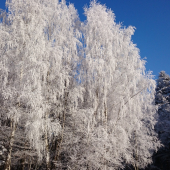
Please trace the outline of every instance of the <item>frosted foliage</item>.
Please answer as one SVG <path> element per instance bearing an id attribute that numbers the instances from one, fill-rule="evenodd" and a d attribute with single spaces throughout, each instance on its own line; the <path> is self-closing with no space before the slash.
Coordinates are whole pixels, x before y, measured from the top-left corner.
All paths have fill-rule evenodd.
<path id="1" fill-rule="evenodd" d="M 170 91 L 170 76 L 165 73 L 165 71 L 161 71 L 157 80 L 157 85 L 156 89 L 155 102 L 157 104 L 158 108 L 159 120 L 157 124 L 156 125 L 156 129 L 159 134 L 159 138 L 166 148 L 169 148 L 170 140 L 169 142 L 170 128 L 170 103 L 169 105 L 170 99 L 170 95 L 169 97 Z"/>
<path id="2" fill-rule="evenodd" d="M 125 28 L 120 24 L 116 24 L 114 13 L 101 4 L 92 1 L 89 8 L 85 8 L 86 21 L 81 23 L 76 10 L 72 4 L 66 5 L 66 1 L 50 0 L 10 0 L 6 2 L 8 9 L 8 24 L 0 23 L 0 81 L 1 85 L 0 90 L 0 100 L 2 109 L 1 114 L 6 118 L 12 119 L 16 123 L 21 123 L 22 119 L 26 120 L 25 127 L 25 132 L 30 142 L 32 148 L 36 149 L 40 161 L 46 159 L 47 168 L 52 161 L 59 170 L 65 167 L 72 169 L 84 169 L 95 170 L 102 169 L 106 170 L 119 169 L 124 167 L 126 163 L 134 165 L 135 167 L 144 168 L 147 164 L 151 163 L 151 157 L 153 153 L 160 145 L 155 132 L 154 128 L 156 121 L 156 107 L 154 104 L 155 82 L 151 73 L 145 73 L 145 61 L 140 58 L 139 51 L 135 44 L 131 41 L 131 37 L 134 33 L 135 28 L 131 26 Z M 55 152 L 49 150 L 55 142 Z M 65 163 L 60 157 L 64 154 Z M 55 160 L 51 160 L 54 154 Z"/>
<path id="3" fill-rule="evenodd" d="M 77 45 L 79 41 L 77 37 L 81 36 L 75 25 L 75 21 L 78 19 L 76 11 L 72 5 L 67 6 L 64 2 L 52 1 L 44 1 L 38 0 L 34 1 L 30 0 L 26 1 L 22 0 L 14 0 L 5 2 L 9 10 L 8 17 L 10 22 L 9 27 L 5 28 L 1 24 L 1 38 L 2 36 L 1 47 L 2 60 L 1 65 L 1 80 L 3 87 L 1 91 L 4 98 L 9 100 L 7 104 L 11 103 L 17 107 L 9 107 L 8 117 L 14 117 L 15 115 L 17 121 L 20 116 L 27 116 L 27 120 L 28 122 L 26 128 L 27 133 L 34 148 L 37 149 L 40 158 L 42 158 L 42 153 L 45 151 L 44 142 L 41 137 L 47 132 L 49 138 L 52 136 L 57 136 L 61 128 L 59 122 L 56 118 L 58 113 L 62 112 L 62 108 L 58 108 L 64 97 L 65 90 L 69 87 L 70 81 L 72 78 L 72 73 L 76 66 L 75 62 L 77 61 Z M 52 119 L 50 111 L 56 109 L 57 109 Z M 10 87 L 6 86 L 7 76 L 9 81 Z M 73 95 L 72 102 L 74 103 L 75 98 Z M 24 112 L 22 107 L 26 108 Z"/>
<path id="4" fill-rule="evenodd" d="M 40 116 L 45 113 L 41 110 L 37 110 L 37 112 L 33 114 L 37 115 L 35 116 L 34 117 L 33 122 L 28 122 L 26 125 L 27 131 L 27 135 L 28 135 L 30 139 L 32 139 L 31 143 L 34 148 L 36 148 L 38 155 L 40 160 L 42 160 L 42 156 L 46 154 L 45 152 L 46 150 L 45 137 L 45 133 L 47 132 L 49 136 L 57 136 L 60 131 L 61 127 L 58 121 L 56 120 L 54 121 L 50 119 L 45 120 L 40 117 Z M 49 138 L 49 142 L 51 139 L 52 138 Z M 41 112 L 43 113 L 40 113 Z"/>
<path id="5" fill-rule="evenodd" d="M 87 57 L 83 58 L 81 75 L 82 85 L 85 87 L 86 91 L 82 105 L 83 109 L 88 107 L 91 111 L 89 118 L 89 111 L 84 111 L 84 117 L 82 117 L 82 121 L 87 120 L 86 123 L 81 124 L 82 128 L 77 129 L 82 129 L 86 127 L 89 133 L 90 139 L 87 138 L 87 149 L 90 145 L 91 150 L 85 149 L 83 150 L 79 149 L 76 151 L 89 156 L 81 156 L 86 158 L 84 161 L 95 169 L 102 167 L 121 167 L 123 161 L 137 166 L 143 168 L 152 161 L 151 157 L 153 153 L 160 145 L 157 141 L 157 136 L 154 131 L 156 107 L 153 105 L 154 97 L 155 82 L 152 78 L 151 73 L 145 73 L 145 61 L 140 59 L 139 50 L 133 42 L 132 44 L 131 37 L 135 31 L 133 27 L 124 28 L 120 25 L 116 24 L 114 14 L 104 6 L 93 1 L 89 8 L 84 9 L 88 20 L 83 24 L 84 47 L 84 55 Z M 97 139 L 100 139 L 100 146 L 98 143 Z M 103 131 L 102 136 L 98 135 Z M 93 142 L 88 145 L 88 141 Z M 99 164 L 98 160 L 102 161 Z"/>

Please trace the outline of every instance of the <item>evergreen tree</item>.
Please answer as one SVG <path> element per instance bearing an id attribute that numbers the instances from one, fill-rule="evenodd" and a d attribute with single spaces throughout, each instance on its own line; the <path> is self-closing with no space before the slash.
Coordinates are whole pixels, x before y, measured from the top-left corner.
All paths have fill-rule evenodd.
<path id="1" fill-rule="evenodd" d="M 158 151 L 158 153 L 154 155 L 155 163 L 157 166 L 164 170 L 169 168 L 170 164 L 169 159 L 170 161 L 170 76 L 165 73 L 165 71 L 161 71 L 157 80 L 157 84 L 155 98 L 155 102 L 158 107 L 158 111 L 159 119 L 155 127 L 156 127 L 156 130 L 159 135 L 159 138 L 162 144 L 163 144 L 162 148 Z"/>
<path id="2" fill-rule="evenodd" d="M 160 139 L 161 139 L 162 143 L 168 147 L 169 147 L 170 141 L 169 137 L 170 135 L 170 94 L 170 76 L 165 73 L 165 71 L 161 71 L 159 74 L 159 78 L 158 76 L 156 91 L 155 100 L 156 105 L 158 105 L 159 122 L 157 123 L 157 127 Z"/>

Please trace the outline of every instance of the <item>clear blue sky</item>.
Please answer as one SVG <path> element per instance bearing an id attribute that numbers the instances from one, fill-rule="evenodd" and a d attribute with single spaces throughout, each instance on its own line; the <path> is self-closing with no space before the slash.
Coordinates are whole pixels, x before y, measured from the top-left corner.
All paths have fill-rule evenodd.
<path id="1" fill-rule="evenodd" d="M 170 75 L 170 0 L 100 0 L 101 4 L 105 4 L 109 8 L 113 10 L 116 16 L 116 23 L 122 22 L 125 27 L 131 25 L 137 27 L 134 36 L 132 37 L 133 41 L 137 46 L 140 50 L 141 58 L 147 57 L 146 70 L 151 70 L 156 77 L 157 78 L 159 71 L 163 70 Z M 67 2 L 73 3 L 75 7 L 78 11 L 81 21 L 86 19 L 83 13 L 84 13 L 83 8 L 85 5 L 88 6 L 90 1 L 88 0 L 67 0 Z M 5 9 L 5 0 L 0 0 L 0 8 Z"/>

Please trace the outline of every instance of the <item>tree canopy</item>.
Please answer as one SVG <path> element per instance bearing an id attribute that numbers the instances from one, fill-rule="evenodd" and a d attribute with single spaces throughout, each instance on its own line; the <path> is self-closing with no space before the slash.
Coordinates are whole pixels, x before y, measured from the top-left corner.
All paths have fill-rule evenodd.
<path id="1" fill-rule="evenodd" d="M 0 23 L 0 76 L 1 128 L 8 132 L 7 137 L 2 139 L 3 132 L 1 133 L 0 140 L 4 142 L 8 142 L 4 166 L 6 170 L 18 166 L 27 168 L 54 169 L 85 169 L 94 170 L 105 169 L 105 170 L 122 168 L 127 164 L 131 164 L 136 168 L 138 167 L 143 168 L 152 162 L 151 156 L 160 146 L 154 127 L 157 120 L 157 113 L 154 101 L 155 88 L 156 84 L 151 73 L 145 71 L 145 61 L 140 58 L 139 50 L 130 38 L 134 33 L 135 28 L 131 26 L 126 28 L 115 22 L 115 16 L 113 12 L 105 6 L 95 1 L 91 1 L 90 6 L 85 9 L 86 21 L 80 22 L 77 12 L 72 4 L 67 5 L 65 1 L 51 0 L 7 0 L 6 4 L 8 9 L 5 20 Z M 23 147 L 18 150 L 14 149 L 19 142 L 26 141 L 22 143 Z M 21 134 L 23 139 L 17 138 L 17 133 Z M 28 154 L 30 149 L 33 154 Z M 13 156 L 17 154 L 17 159 Z"/>

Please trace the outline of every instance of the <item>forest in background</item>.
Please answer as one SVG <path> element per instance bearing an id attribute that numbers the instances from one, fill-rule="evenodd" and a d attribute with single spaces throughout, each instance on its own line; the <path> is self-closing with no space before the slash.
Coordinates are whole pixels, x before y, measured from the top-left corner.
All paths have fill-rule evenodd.
<path id="1" fill-rule="evenodd" d="M 150 169 L 155 168 L 165 170 L 169 165 L 169 98 L 169 92 L 170 78 L 164 71 L 160 72 L 157 82 L 153 79 L 152 73 L 145 71 L 145 60 L 141 59 L 138 48 L 132 42 L 131 37 L 134 33 L 135 28 L 131 26 L 126 28 L 115 22 L 115 14 L 109 9 L 95 1 L 91 1 L 90 6 L 84 9 L 87 20 L 83 22 L 80 21 L 76 10 L 72 4 L 67 5 L 64 0 L 6 0 L 7 11 L 0 10 L 1 21 L 0 26 L 0 120 L 0 168 L 6 170 L 44 170 L 63 170 L 103 170 L 132 169 L 136 170 L 143 169 L 150 165 Z"/>

